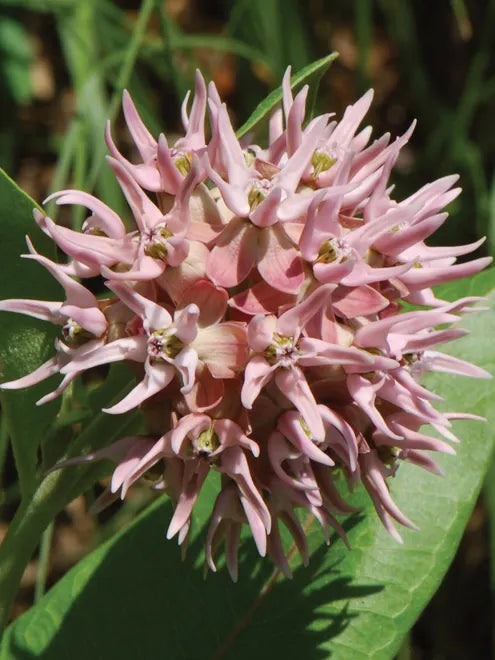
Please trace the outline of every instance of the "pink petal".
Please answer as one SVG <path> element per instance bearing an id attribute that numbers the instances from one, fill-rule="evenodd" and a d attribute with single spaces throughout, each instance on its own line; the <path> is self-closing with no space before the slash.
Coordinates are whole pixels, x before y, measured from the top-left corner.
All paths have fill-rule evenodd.
<path id="1" fill-rule="evenodd" d="M 297 336 L 309 321 L 326 303 L 333 289 L 333 286 L 324 285 L 317 288 L 302 302 L 282 314 L 277 322 L 277 331 L 283 335 L 288 336 Z"/>
<path id="2" fill-rule="evenodd" d="M 117 239 L 125 236 L 126 230 L 124 225 L 118 214 L 105 204 L 95 197 L 85 192 L 76 190 L 64 190 L 54 193 L 45 199 L 43 204 L 46 204 L 55 199 L 58 206 L 67 204 L 84 206 L 90 210 L 93 215 L 85 221 L 86 227 L 99 229 L 105 233 L 108 237 Z"/>
<path id="3" fill-rule="evenodd" d="M 59 311 L 67 317 L 72 319 L 83 328 L 96 337 L 100 337 L 107 329 L 108 324 L 104 315 L 98 307 L 90 308 L 84 308 L 76 306 L 64 304 Z"/>
<path id="4" fill-rule="evenodd" d="M 220 447 L 211 454 L 215 455 L 228 446 L 234 446 L 238 445 L 250 451 L 256 457 L 258 457 L 260 453 L 259 445 L 245 435 L 241 427 L 230 419 L 221 419 L 217 420 L 214 420 L 213 425 L 214 430 L 217 434 L 220 442 Z"/>
<path id="5" fill-rule="evenodd" d="M 330 466 L 334 466 L 334 461 L 317 446 L 307 435 L 301 426 L 300 415 L 293 411 L 288 411 L 280 416 L 278 420 L 277 427 L 282 434 L 300 451 L 310 459 L 319 463 Z"/>
<path id="6" fill-rule="evenodd" d="M 353 270 L 356 263 L 356 258 L 353 254 L 346 258 L 346 259 L 339 262 L 327 263 L 317 261 L 317 262 L 313 264 L 313 272 L 316 279 L 324 284 L 331 283 L 342 283 L 343 279 L 349 275 Z"/>
<path id="7" fill-rule="evenodd" d="M 298 292 L 305 279 L 303 264 L 298 252 L 279 224 L 261 231 L 259 236 L 260 256 L 258 263 L 258 271 L 265 281 L 274 288 L 287 293 L 294 294 Z"/>
<path id="8" fill-rule="evenodd" d="M 332 294 L 331 301 L 332 305 L 340 315 L 346 318 L 353 318 L 357 316 L 367 316 L 376 314 L 386 308 L 389 304 L 389 300 L 383 296 L 375 289 L 367 285 L 352 288 L 341 286 L 336 289 Z"/>
<path id="9" fill-rule="evenodd" d="M 130 240 L 116 239 L 81 233 L 57 225 L 49 218 L 39 213 L 35 216 L 37 222 L 66 254 L 88 266 L 99 270 L 101 265 L 112 266 L 120 261 L 124 263 L 133 263 L 136 247 Z"/>
<path id="10" fill-rule="evenodd" d="M 210 371 L 205 367 L 198 377 L 198 374 L 190 392 L 183 393 L 185 401 L 190 411 L 200 413 L 210 410 L 216 406 L 221 402 L 224 395 L 224 384 L 223 380 L 215 378 L 211 375 Z"/>
<path id="11" fill-rule="evenodd" d="M 207 94 L 205 82 L 200 70 L 196 69 L 195 74 L 195 85 L 194 98 L 190 115 L 185 126 L 186 132 L 186 137 L 177 141 L 176 146 L 180 149 L 183 144 L 185 148 L 194 149 L 198 149 L 204 146 L 205 142 L 204 131 L 204 126 L 206 106 Z"/>
<path id="12" fill-rule="evenodd" d="M 183 309 L 175 312 L 174 325 L 177 331 L 176 335 L 183 343 L 188 344 L 192 343 L 196 338 L 198 331 L 198 320 L 200 312 L 199 307 L 195 304 L 189 304 Z"/>
<path id="13" fill-rule="evenodd" d="M 294 294 L 286 294 L 272 287 L 263 280 L 261 281 L 242 292 L 232 297 L 229 301 L 230 306 L 248 315 L 274 313 L 278 312 L 279 307 L 296 302 Z"/>
<path id="14" fill-rule="evenodd" d="M 219 322 L 223 318 L 227 308 L 228 294 L 225 289 L 217 286 L 205 278 L 197 281 L 184 292 L 177 304 L 178 309 L 184 308 L 188 304 L 194 303 L 199 309 L 198 325 L 202 327 L 212 325 Z"/>
<path id="15" fill-rule="evenodd" d="M 173 365 L 182 376 L 183 385 L 180 391 L 184 394 L 191 392 L 195 382 L 195 376 L 198 363 L 198 354 L 193 348 L 189 347 L 182 350 L 173 361 Z"/>
<path id="16" fill-rule="evenodd" d="M 314 440 L 320 443 L 324 438 L 325 434 L 320 414 L 313 394 L 301 370 L 296 367 L 289 369 L 278 369 L 275 375 L 275 382 L 280 390 L 300 412 L 310 431 Z"/>
<path id="17" fill-rule="evenodd" d="M 347 376 L 347 386 L 352 397 L 361 409 L 367 414 L 371 421 L 381 432 L 395 440 L 400 441 L 402 437 L 391 431 L 380 413 L 375 406 L 376 392 L 379 386 L 374 385 L 362 376 L 356 374 Z"/>
<path id="18" fill-rule="evenodd" d="M 487 267 L 492 261 L 492 257 L 483 257 L 478 259 L 460 264 L 452 265 L 445 267 L 439 267 L 415 268 L 402 275 L 401 279 L 410 289 L 430 287 L 439 284 L 462 278 L 467 277 L 480 271 Z"/>
<path id="19" fill-rule="evenodd" d="M 273 188 L 268 195 L 254 210 L 250 212 L 249 217 L 252 223 L 259 228 L 264 228 L 269 227 L 278 222 L 277 212 L 282 196 L 282 189 L 278 187 L 279 188 Z"/>
<path id="20" fill-rule="evenodd" d="M 48 321 L 57 324 L 64 323 L 64 318 L 59 314 L 63 303 L 59 302 L 55 302 L 24 299 L 8 299 L 0 301 L 0 311 L 6 311 L 24 314 L 35 318 Z"/>
<path id="21" fill-rule="evenodd" d="M 88 352 L 84 350 L 77 349 L 72 351 L 73 356 L 69 363 L 60 369 L 61 373 L 69 373 L 73 371 L 80 371 L 104 364 L 130 359 L 139 362 L 144 362 L 147 354 L 147 339 L 144 335 L 119 339 L 104 345 L 99 342 L 96 348 Z M 81 349 L 86 349 L 89 344 L 85 344 Z"/>
<path id="22" fill-rule="evenodd" d="M 298 149 L 301 144 L 303 137 L 302 124 L 304 120 L 306 101 L 309 90 L 309 86 L 305 85 L 297 95 L 287 115 L 287 127 L 286 131 L 287 151 L 289 157 Z"/>
<path id="23" fill-rule="evenodd" d="M 147 361 L 145 364 L 145 374 L 144 379 L 129 392 L 120 402 L 109 408 L 103 408 L 103 412 L 111 414 L 122 414 L 138 406 L 144 401 L 165 388 L 172 380 L 175 374 L 174 368 L 168 364 L 159 364 L 151 365 Z"/>
<path id="24" fill-rule="evenodd" d="M 122 102 L 123 110 L 127 126 L 134 141 L 144 162 L 146 162 L 155 156 L 157 144 L 155 140 L 140 117 L 128 91 L 124 89 Z"/>
<path id="25" fill-rule="evenodd" d="M 118 161 L 107 155 L 107 160 L 116 177 L 123 192 L 132 211 L 138 227 L 142 233 L 158 224 L 163 217 L 163 215 L 156 205 L 149 198 L 131 175 L 128 169 Z"/>
<path id="26" fill-rule="evenodd" d="M 249 354 L 245 327 L 234 322 L 228 322 L 217 325 L 206 327 L 199 330 L 198 335 L 193 345 L 197 351 L 199 357 L 207 366 L 214 378 L 233 378 L 246 364 Z"/>
<path id="27" fill-rule="evenodd" d="M 29 374 L 18 379 L 0 384 L 0 389 L 9 390 L 19 389 L 32 386 L 59 372 L 60 366 L 57 357 L 53 357 Z"/>
<path id="28" fill-rule="evenodd" d="M 273 377 L 274 372 L 277 368 L 277 365 L 270 365 L 262 356 L 254 355 L 245 367 L 244 381 L 241 392 L 241 400 L 244 407 L 250 409 L 263 388 Z"/>
<path id="29" fill-rule="evenodd" d="M 141 245 L 139 251 L 133 265 L 129 270 L 120 271 L 115 271 L 111 270 L 105 266 L 101 266 L 101 275 L 111 281 L 131 281 L 152 280 L 161 276 L 166 268 L 166 263 L 160 260 L 155 259 L 144 254 Z"/>
<path id="30" fill-rule="evenodd" d="M 375 452 L 373 451 L 366 454 L 361 454 L 360 461 L 363 469 L 362 476 L 362 480 L 374 502 L 379 502 L 387 512 L 390 515 L 401 524 L 417 531 L 417 526 L 408 519 L 400 510 L 392 499 L 389 492 L 386 482 L 379 469 L 379 460 Z"/>
<path id="31" fill-rule="evenodd" d="M 299 343 L 299 348 L 300 356 L 298 362 L 303 366 L 316 366 L 322 364 L 337 364 L 345 366 L 356 366 L 368 371 L 373 364 L 373 356 L 366 352 L 354 347 L 347 347 L 333 344 L 314 338 L 303 337 Z"/>
<path id="32" fill-rule="evenodd" d="M 188 437 L 191 433 L 195 438 L 203 431 L 210 427 L 211 423 L 211 419 L 206 415 L 191 413 L 181 418 L 175 427 L 169 432 L 170 444 L 172 451 L 177 455 L 181 455 L 186 458 L 191 457 L 188 456 L 190 441 Z"/>
<path id="33" fill-rule="evenodd" d="M 273 341 L 273 334 L 276 328 L 276 318 L 272 316 L 267 317 L 261 314 L 259 314 L 250 321 L 247 332 L 247 338 L 250 348 L 256 352 L 263 352 Z"/>
<path id="34" fill-rule="evenodd" d="M 428 351 L 423 354 L 422 361 L 422 368 L 426 371 L 431 371 L 456 374 L 467 376 L 475 378 L 491 379 L 492 375 L 487 371 L 479 367 L 468 362 L 440 352 L 434 351 Z"/>
<path id="35" fill-rule="evenodd" d="M 172 318 L 165 308 L 152 301 L 136 292 L 134 289 L 127 285 L 116 282 L 106 282 L 107 287 L 116 293 L 120 300 L 136 314 L 146 321 L 146 329 L 152 331 L 160 329 L 166 329 L 172 327 Z"/>
<path id="36" fill-rule="evenodd" d="M 196 503 L 200 490 L 209 471 L 209 465 L 206 463 L 198 463 L 196 470 L 192 473 L 192 461 L 187 461 L 184 466 L 184 476 L 182 486 L 175 510 L 167 532 L 167 539 L 173 538 L 190 518 L 195 503 Z"/>
<path id="37" fill-rule="evenodd" d="M 165 191 L 170 194 L 176 194 L 183 182 L 184 178 L 176 167 L 172 158 L 166 137 L 164 134 L 160 134 L 158 142 L 157 155 L 157 160 L 162 186 Z"/>
<path id="38" fill-rule="evenodd" d="M 233 218 L 221 233 L 208 259 L 206 270 L 207 274 L 216 284 L 226 287 L 232 287 L 244 281 L 255 264 L 258 251 L 258 230 L 250 223 L 239 218 Z"/>
<path id="39" fill-rule="evenodd" d="M 158 281 L 158 285 L 165 290 L 172 300 L 177 303 L 181 300 L 187 290 L 197 281 L 206 277 L 206 264 L 209 254 L 208 248 L 197 241 L 189 241 L 189 252 L 187 257 L 177 268 L 167 268 Z"/>

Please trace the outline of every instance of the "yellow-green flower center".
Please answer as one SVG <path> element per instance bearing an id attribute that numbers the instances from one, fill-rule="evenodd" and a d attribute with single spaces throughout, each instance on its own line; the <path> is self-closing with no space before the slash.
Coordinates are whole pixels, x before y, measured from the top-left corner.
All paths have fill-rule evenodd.
<path id="1" fill-rule="evenodd" d="M 273 342 L 264 350 L 264 356 L 270 365 L 278 364 L 279 366 L 288 367 L 296 362 L 298 353 L 293 337 L 284 336 L 274 332 L 272 336 Z"/>
<path id="2" fill-rule="evenodd" d="M 322 172 L 326 171 L 331 168 L 336 161 L 336 159 L 332 157 L 324 150 L 316 149 L 313 154 L 311 161 L 313 168 L 313 177 L 315 178 L 319 176 Z"/>
<path id="3" fill-rule="evenodd" d="M 180 339 L 174 334 L 169 334 L 169 329 L 160 329 L 151 334 L 148 340 L 148 353 L 152 361 L 166 361 L 166 358 L 174 359 L 184 347 L 184 346 Z"/>
<path id="4" fill-rule="evenodd" d="M 153 230 L 147 238 L 147 243 L 144 248 L 145 255 L 157 259 L 164 261 L 167 259 L 168 251 L 164 241 L 173 235 L 166 227 L 162 226 Z"/>
<path id="5" fill-rule="evenodd" d="M 76 348 L 95 338 L 93 334 L 92 334 L 76 323 L 73 319 L 69 318 L 62 328 L 62 336 L 66 343 L 72 348 Z"/>
<path id="6" fill-rule="evenodd" d="M 216 450 L 220 444 L 219 441 L 218 435 L 214 432 L 212 427 L 209 428 L 201 432 L 198 436 L 196 443 L 197 451 L 199 455 L 206 457 L 208 456 Z"/>

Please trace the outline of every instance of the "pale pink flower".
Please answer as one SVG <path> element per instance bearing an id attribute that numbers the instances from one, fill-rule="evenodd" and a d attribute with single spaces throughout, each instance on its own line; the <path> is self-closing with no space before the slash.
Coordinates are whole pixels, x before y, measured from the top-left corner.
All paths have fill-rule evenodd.
<path id="1" fill-rule="evenodd" d="M 123 101 L 125 119 L 142 161 L 134 164 L 119 153 L 107 128 L 109 163 L 132 210 L 136 228 L 129 232 L 119 216 L 96 198 L 81 191 L 65 190 L 51 196 L 59 205 L 80 204 L 91 212 L 79 232 L 60 225 L 35 210 L 35 220 L 70 260 L 59 265 L 36 253 L 29 242 L 30 257 L 45 267 L 65 289 L 66 301 L 5 300 L 0 309 L 29 315 L 62 326 L 53 357 L 27 376 L 0 386 L 10 390 L 32 385 L 58 372 L 64 376 L 60 386 L 37 403 L 55 399 L 83 370 L 124 360 L 133 363 L 136 383 L 128 394 L 105 412 L 120 413 L 139 407 L 149 434 L 123 438 L 110 446 L 56 466 L 108 458 L 117 464 L 110 484 L 97 503 L 97 508 L 127 494 L 128 488 L 143 476 L 171 498 L 174 510 L 167 534 L 186 548 L 194 507 L 210 470 L 222 475 L 206 538 L 206 564 L 214 572 L 217 547 L 224 539 L 227 568 L 234 582 L 238 576 L 238 549 L 243 525 L 248 524 L 260 555 L 268 554 L 283 573 L 292 574 L 278 525 L 283 522 L 306 564 L 310 556 L 300 510 L 316 518 L 327 542 L 332 529 L 347 543 L 338 517 L 355 511 L 340 492 L 342 482 L 351 490 L 363 483 L 385 528 L 401 542 L 395 523 L 415 529 L 414 523 L 396 506 L 388 485 L 404 460 L 438 475 L 443 471 L 429 453 L 456 454 L 450 445 L 459 441 L 452 431 L 452 420 L 480 418 L 466 413 L 437 411 L 439 396 L 422 385 L 423 374 L 433 371 L 476 378 L 490 378 L 486 370 L 439 351 L 439 347 L 468 333 L 458 325 L 463 315 L 483 309 L 477 296 L 446 303 L 435 295 L 432 286 L 478 272 L 491 261 L 487 256 L 457 263 L 457 259 L 481 248 L 482 240 L 458 247 L 434 247 L 425 243 L 448 218 L 443 210 L 459 193 L 456 176 L 443 177 L 398 202 L 389 181 L 392 170 L 415 125 L 393 141 L 388 134 L 371 142 L 371 127 L 359 128 L 374 96 L 370 91 L 346 110 L 339 121 L 326 114 L 305 123 L 307 85 L 293 97 L 289 69 L 284 77 L 282 106 L 270 118 L 268 145 L 240 144 L 214 84 L 207 87 L 198 72 L 191 114 L 183 104 L 184 135 L 171 148 L 164 135 L 154 140 L 126 92 Z M 75 279 L 104 275 L 109 297 L 98 299 Z M 205 118 L 208 106 L 212 138 L 206 140 Z M 401 314 L 403 302 L 421 307 Z M 442 439 L 427 434 L 429 425 Z"/>
<path id="2" fill-rule="evenodd" d="M 241 395 L 242 404 L 249 409 L 262 389 L 274 378 L 278 387 L 300 412 L 315 439 L 322 440 L 324 433 L 316 402 L 303 372 L 303 368 L 324 365 L 352 365 L 367 369 L 374 363 L 370 355 L 352 348 L 343 347 L 301 335 L 306 323 L 326 300 L 329 293 L 329 288 L 319 287 L 303 302 L 278 317 L 255 316 L 248 326 L 248 341 L 251 348 L 255 353 L 246 366 L 244 383 Z"/>
<path id="3" fill-rule="evenodd" d="M 139 164 L 134 164 L 124 158 L 115 145 L 111 135 L 109 121 L 107 125 L 105 139 L 111 155 L 128 170 L 140 186 L 149 191 L 162 192 L 177 195 L 183 184 L 183 179 L 189 170 L 193 154 L 205 148 L 205 133 L 204 126 L 206 103 L 206 88 L 204 80 L 200 72 L 196 70 L 194 100 L 189 115 L 187 109 L 189 97 L 188 93 L 182 106 L 182 121 L 185 132 L 185 136 L 176 141 L 173 147 L 169 147 L 165 134 L 161 134 L 157 143 L 142 120 L 128 92 L 124 91 L 122 104 L 127 126 L 143 162 Z"/>

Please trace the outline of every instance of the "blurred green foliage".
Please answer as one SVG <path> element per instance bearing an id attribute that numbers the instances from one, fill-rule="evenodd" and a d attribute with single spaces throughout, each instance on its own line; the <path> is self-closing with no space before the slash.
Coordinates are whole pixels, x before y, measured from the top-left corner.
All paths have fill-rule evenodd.
<path id="1" fill-rule="evenodd" d="M 96 192 L 120 212 L 125 213 L 113 180 L 102 165 L 105 152 L 102 135 L 106 118 L 117 119 L 122 89 L 127 86 L 153 132 L 178 129 L 179 105 L 192 80 L 196 65 L 215 80 L 240 124 L 269 90 L 278 84 L 288 63 L 296 70 L 333 50 L 341 50 L 340 60 L 323 82 L 319 109 L 342 111 L 346 104 L 372 85 L 377 92 L 370 118 L 377 135 L 389 130 L 394 136 L 404 131 L 415 116 L 420 123 L 396 175 L 398 194 L 406 195 L 427 181 L 452 172 L 459 172 L 465 192 L 452 209 L 455 216 L 437 240 L 450 242 L 469 241 L 486 232 L 489 253 L 495 250 L 495 139 L 491 124 L 495 103 L 495 0 L 483 2 L 457 0 L 433 5 L 424 1 L 358 0 L 352 4 L 341 0 L 238 0 L 234 1 L 166 0 L 0 0 L 0 91 L 3 100 L 0 118 L 0 162 L 15 178 L 32 158 L 45 171 L 32 174 L 43 182 L 32 186 L 31 194 L 73 186 Z M 40 61 L 51 80 L 51 94 L 40 93 L 36 81 Z"/>

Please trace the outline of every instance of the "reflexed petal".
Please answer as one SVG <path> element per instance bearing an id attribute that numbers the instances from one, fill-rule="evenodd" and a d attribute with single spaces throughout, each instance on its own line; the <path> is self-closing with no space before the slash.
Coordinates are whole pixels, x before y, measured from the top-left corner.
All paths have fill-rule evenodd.
<path id="1" fill-rule="evenodd" d="M 273 333 L 275 333 L 277 321 L 275 317 L 271 316 L 266 316 L 259 314 L 252 319 L 248 325 L 247 338 L 250 347 L 257 352 L 263 352 L 273 341 Z M 286 333 L 290 335 L 295 333 Z"/>
<path id="2" fill-rule="evenodd" d="M 102 231 L 110 238 L 122 238 L 126 235 L 126 230 L 124 225 L 118 214 L 105 204 L 95 197 L 85 192 L 76 190 L 71 190 L 67 189 L 54 193 L 45 199 L 43 204 L 46 204 L 55 199 L 57 205 L 63 205 L 67 204 L 76 205 L 81 205 L 87 208 L 92 212 L 92 216 L 85 221 L 85 229 L 98 229 Z"/>
<path id="3" fill-rule="evenodd" d="M 195 382 L 195 374 L 198 361 L 198 354 L 193 348 L 189 347 L 182 350 L 172 362 L 181 375 L 184 384 L 181 388 L 181 392 L 184 394 L 191 392 Z"/>
<path id="4" fill-rule="evenodd" d="M 357 316 L 367 316 L 375 314 L 386 308 L 389 304 L 389 300 L 380 294 L 377 290 L 372 287 L 367 285 L 363 285 L 355 288 L 351 288 L 342 286 L 337 288 L 332 294 L 331 301 L 333 306 L 340 315 L 346 318 L 353 318 Z"/>
<path id="5" fill-rule="evenodd" d="M 88 344 L 82 346 L 81 349 L 75 349 L 71 360 L 65 366 L 60 369 L 61 373 L 69 373 L 73 371 L 80 371 L 104 364 L 130 359 L 139 362 L 144 362 L 147 354 L 147 339 L 144 335 L 119 339 L 104 345 L 100 342 L 93 350 L 87 351 Z"/>
<path id="6" fill-rule="evenodd" d="M 145 374 L 144 379 L 129 392 L 120 402 L 109 408 L 104 408 L 103 411 L 110 414 L 122 414 L 138 406 L 144 401 L 162 390 L 170 383 L 174 376 L 175 372 L 174 368 L 168 364 L 160 364 L 150 365 L 147 361 L 145 364 Z"/>
<path id="7" fill-rule="evenodd" d="M 221 233 L 208 259 L 206 271 L 208 275 L 216 284 L 226 287 L 232 287 L 244 281 L 255 264 L 258 251 L 258 229 L 248 222 L 235 217 Z"/>
<path id="8" fill-rule="evenodd" d="M 199 357 L 208 367 L 212 375 L 216 378 L 232 378 L 244 367 L 248 359 L 249 349 L 247 344 L 246 331 L 242 325 L 227 322 L 218 325 L 214 325 L 200 329 L 193 345 Z"/>
<path id="9" fill-rule="evenodd" d="M 193 302 L 199 309 L 198 325 L 202 327 L 212 325 L 222 320 L 227 309 L 228 294 L 226 290 L 205 279 L 202 279 L 197 281 L 185 291 L 177 305 L 178 310 Z"/>
<path id="10" fill-rule="evenodd" d="M 172 326 L 172 318 L 165 308 L 143 296 L 127 285 L 115 282 L 106 282 L 108 288 L 115 292 L 125 305 L 139 316 L 146 321 L 146 329 L 152 331 L 160 329 L 166 329 Z"/>
<path id="11" fill-rule="evenodd" d="M 248 363 L 245 369 L 244 382 L 241 393 L 241 400 L 244 407 L 250 409 L 253 403 L 265 385 L 272 379 L 274 372 L 277 368 L 277 365 L 271 365 L 261 356 L 255 355 Z"/>
<path id="12" fill-rule="evenodd" d="M 260 257 L 257 265 L 259 273 L 268 284 L 275 288 L 287 293 L 297 293 L 304 281 L 305 277 L 302 260 L 298 252 L 279 224 L 262 230 L 259 235 Z"/>
<path id="13" fill-rule="evenodd" d="M 49 321 L 56 324 L 64 323 L 65 318 L 59 313 L 63 303 L 59 302 L 42 301 L 26 299 L 9 299 L 0 301 L 0 311 L 6 311 L 19 313 L 39 319 Z"/>
<path id="14" fill-rule="evenodd" d="M 278 369 L 275 375 L 275 380 L 279 389 L 291 402 L 300 412 L 310 431 L 314 440 L 321 442 L 324 438 L 324 430 L 320 414 L 316 402 L 307 382 L 301 370 L 296 367 L 291 369 Z"/>
<path id="15" fill-rule="evenodd" d="M 246 290 L 232 297 L 229 301 L 230 306 L 248 315 L 265 314 L 276 313 L 281 306 L 289 305 L 294 303 L 296 298 L 293 294 L 288 294 L 280 291 L 272 287 L 263 280 Z"/>

